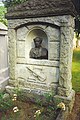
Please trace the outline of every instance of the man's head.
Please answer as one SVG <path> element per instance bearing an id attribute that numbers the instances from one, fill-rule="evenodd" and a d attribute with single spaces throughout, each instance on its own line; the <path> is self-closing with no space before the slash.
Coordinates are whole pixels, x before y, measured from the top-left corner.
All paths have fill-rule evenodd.
<path id="1" fill-rule="evenodd" d="M 38 37 L 37 37 L 33 39 L 35 44 L 35 47 L 40 47 L 42 42 L 42 38 Z"/>

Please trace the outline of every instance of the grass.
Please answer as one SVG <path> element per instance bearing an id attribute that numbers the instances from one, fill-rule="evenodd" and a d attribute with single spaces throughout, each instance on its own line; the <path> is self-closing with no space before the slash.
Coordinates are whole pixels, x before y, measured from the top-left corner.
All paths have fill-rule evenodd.
<path id="1" fill-rule="evenodd" d="M 76 50 L 75 48 L 73 52 L 73 56 L 72 69 L 72 82 L 73 88 L 76 92 L 80 92 L 80 48 L 76 48 Z"/>

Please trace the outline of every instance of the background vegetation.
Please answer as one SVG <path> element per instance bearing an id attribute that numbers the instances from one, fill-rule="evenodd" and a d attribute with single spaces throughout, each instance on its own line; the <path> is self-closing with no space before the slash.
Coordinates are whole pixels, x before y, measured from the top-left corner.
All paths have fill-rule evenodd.
<path id="1" fill-rule="evenodd" d="M 73 53 L 73 57 L 72 68 L 72 80 L 73 88 L 76 92 L 80 92 L 80 48 L 76 48 Z"/>
<path id="2" fill-rule="evenodd" d="M 7 26 L 7 19 L 5 19 L 5 14 L 7 11 L 6 7 L 2 6 L 0 6 L 0 22 L 1 22 Z"/>
<path id="3" fill-rule="evenodd" d="M 6 8 L 13 6 L 17 4 L 23 3 L 24 2 L 28 0 L 3 0 L 3 2 Z"/>
<path id="4" fill-rule="evenodd" d="M 5 15 L 7 12 L 7 8 L 14 6 L 18 4 L 20 4 L 28 0 L 2 0 L 2 1 L 4 5 L 5 6 L 0 6 L 0 22 L 1 22 L 7 26 L 8 22 L 7 24 L 7 18 L 6 20 Z"/>

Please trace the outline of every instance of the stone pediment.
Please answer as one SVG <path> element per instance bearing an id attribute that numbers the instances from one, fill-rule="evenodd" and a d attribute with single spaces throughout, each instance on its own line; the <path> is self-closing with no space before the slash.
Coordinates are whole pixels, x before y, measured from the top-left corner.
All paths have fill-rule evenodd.
<path id="1" fill-rule="evenodd" d="M 70 15 L 75 16 L 77 13 L 76 8 L 74 4 L 73 0 L 29 0 L 21 4 L 14 7 L 12 7 L 8 9 L 8 13 L 6 14 L 6 18 L 8 19 L 23 18 L 38 17 L 46 16 L 61 15 Z"/>

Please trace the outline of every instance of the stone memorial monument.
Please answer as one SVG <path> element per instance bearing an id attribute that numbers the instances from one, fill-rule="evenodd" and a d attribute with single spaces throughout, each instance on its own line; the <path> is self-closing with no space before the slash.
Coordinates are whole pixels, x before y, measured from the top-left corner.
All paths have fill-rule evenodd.
<path id="1" fill-rule="evenodd" d="M 72 60 L 73 46 L 74 26 L 74 17 L 77 13 L 77 12 L 74 5 L 72 0 L 29 0 L 24 3 L 14 7 L 8 9 L 8 13 L 7 13 L 6 17 L 8 20 L 9 26 L 8 24 L 9 44 L 9 57 L 10 75 L 9 86 L 6 87 L 6 89 L 10 89 L 12 85 L 12 87 L 20 87 L 26 90 L 26 92 L 38 94 L 43 94 L 43 93 L 52 91 L 56 97 L 58 97 L 64 100 L 68 100 L 71 103 L 73 103 L 74 96 L 75 94 L 73 90 L 72 89 L 72 84 L 71 80 L 72 78 L 71 74 Z"/>

